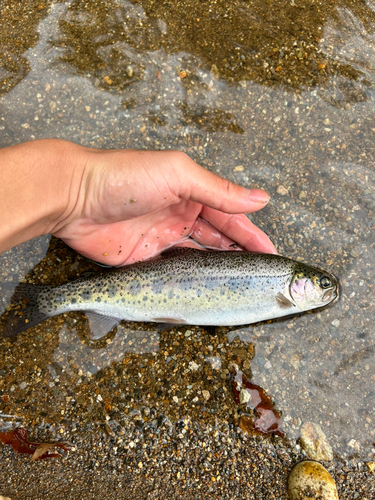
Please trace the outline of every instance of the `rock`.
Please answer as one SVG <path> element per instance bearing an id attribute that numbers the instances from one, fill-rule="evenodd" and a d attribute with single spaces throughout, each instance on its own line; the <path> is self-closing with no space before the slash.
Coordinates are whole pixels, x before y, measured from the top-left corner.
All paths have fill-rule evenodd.
<path id="1" fill-rule="evenodd" d="M 286 189 L 283 185 L 279 185 L 277 189 L 277 193 L 283 196 L 287 195 L 288 193 L 288 189 Z"/>
<path id="2" fill-rule="evenodd" d="M 302 447 L 306 452 L 310 458 L 314 460 L 329 461 L 333 460 L 333 454 L 332 449 L 324 433 L 319 425 L 311 422 L 307 422 L 302 425 L 301 429 L 300 442 Z"/>
<path id="3" fill-rule="evenodd" d="M 194 361 L 190 361 L 189 364 L 189 369 L 192 371 L 197 371 L 199 369 L 199 365 L 195 362 Z"/>
<path id="4" fill-rule="evenodd" d="M 220 73 L 216 65 L 214 64 L 212 64 L 211 69 L 211 76 L 212 76 L 217 79 L 220 79 Z"/>
<path id="5" fill-rule="evenodd" d="M 247 402 L 251 400 L 251 395 L 249 391 L 245 388 L 242 388 L 239 395 L 239 400 L 241 404 L 247 403 Z"/>
<path id="6" fill-rule="evenodd" d="M 290 500 L 338 500 L 338 494 L 334 479 L 324 467 L 320 463 L 313 461 L 302 461 L 295 465 L 289 475 L 288 482 L 288 492 Z"/>
<path id="7" fill-rule="evenodd" d="M 210 396 L 210 392 L 206 390 L 202 390 L 202 394 L 204 399 L 207 401 L 209 400 Z"/>
<path id="8" fill-rule="evenodd" d="M 372 462 L 367 462 L 366 465 L 370 473 L 371 472 L 375 472 L 375 462 L 371 461 Z"/>

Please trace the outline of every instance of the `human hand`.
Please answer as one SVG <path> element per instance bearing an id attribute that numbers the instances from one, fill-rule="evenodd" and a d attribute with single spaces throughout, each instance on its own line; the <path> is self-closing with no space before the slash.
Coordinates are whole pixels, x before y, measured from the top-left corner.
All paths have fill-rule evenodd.
<path id="1" fill-rule="evenodd" d="M 82 147 L 79 160 L 86 164 L 74 209 L 67 219 L 58 225 L 53 234 L 83 255 L 107 265 L 119 266 L 150 258 L 173 246 L 196 246 L 193 240 L 204 246 L 220 250 L 231 250 L 234 243 L 247 250 L 266 253 L 277 253 L 268 237 L 243 214 L 256 211 L 265 206 L 269 198 L 265 191 L 258 189 L 249 190 L 216 176 L 197 164 L 183 153 L 176 151 L 97 150 Z"/>

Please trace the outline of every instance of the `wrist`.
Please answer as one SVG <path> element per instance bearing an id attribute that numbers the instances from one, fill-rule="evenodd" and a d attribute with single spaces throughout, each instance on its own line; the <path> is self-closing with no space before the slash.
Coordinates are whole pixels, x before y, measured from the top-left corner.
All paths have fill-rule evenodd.
<path id="1" fill-rule="evenodd" d="M 77 203 L 85 168 L 82 159 L 82 150 L 87 149 L 69 142 L 57 139 L 46 139 L 25 143 L 2 149 L 0 153 L 0 252 L 4 251 L 22 242 L 41 235 L 54 232 L 56 227 L 72 213 Z"/>

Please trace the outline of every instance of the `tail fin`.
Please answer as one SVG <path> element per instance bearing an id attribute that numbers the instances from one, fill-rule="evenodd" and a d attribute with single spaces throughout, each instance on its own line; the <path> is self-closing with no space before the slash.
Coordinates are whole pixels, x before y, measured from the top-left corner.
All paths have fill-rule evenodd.
<path id="1" fill-rule="evenodd" d="M 34 326 L 48 318 L 49 316 L 39 310 L 38 303 L 38 297 L 41 292 L 50 289 L 51 287 L 44 285 L 36 285 L 21 283 L 17 285 L 11 298 L 11 310 L 4 314 L 5 324 L 1 333 L 2 338 L 8 338 L 13 336 Z"/>

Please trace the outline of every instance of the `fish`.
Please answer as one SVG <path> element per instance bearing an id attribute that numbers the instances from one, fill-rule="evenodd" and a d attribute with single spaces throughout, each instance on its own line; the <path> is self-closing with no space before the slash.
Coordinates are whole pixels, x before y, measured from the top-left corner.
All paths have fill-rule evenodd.
<path id="1" fill-rule="evenodd" d="M 300 313 L 329 305 L 339 297 L 339 282 L 333 275 L 325 271 L 279 255 L 253 253 L 244 251 L 206 251 L 182 248 L 173 250 L 150 261 L 145 261 L 73 281 L 56 287 L 21 283 L 16 287 L 11 304 L 18 304 L 6 323 L 2 336 L 11 337 L 34 326 L 48 318 L 72 311 L 84 311 L 89 319 L 91 333 L 90 337 L 94 340 L 102 338 L 122 320 L 133 322 L 152 322 L 184 325 L 219 326 L 245 325 Z"/>

